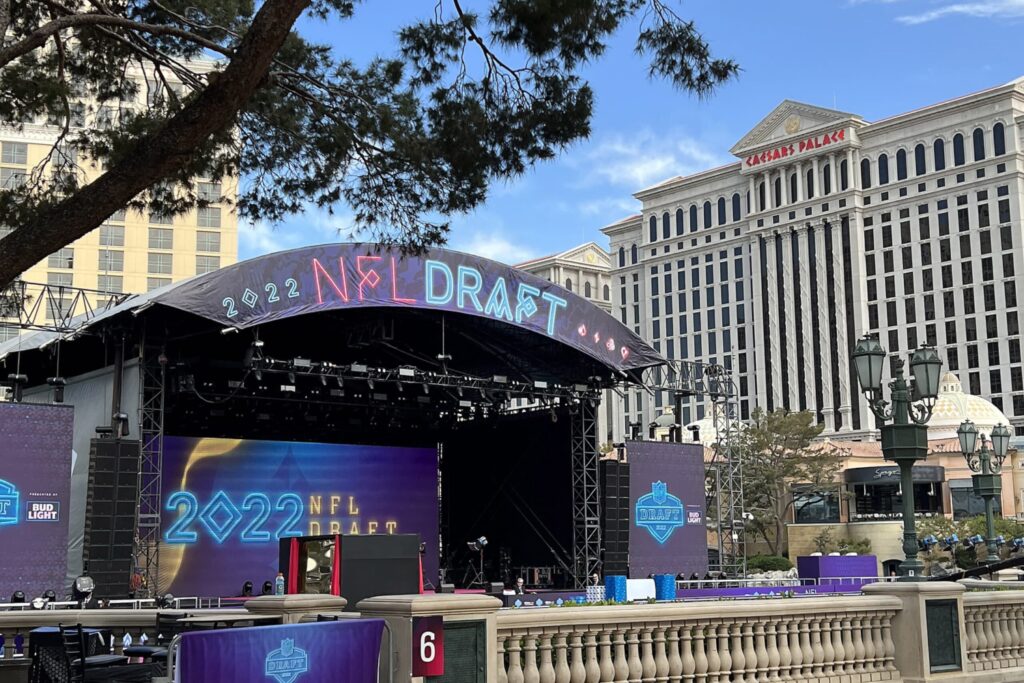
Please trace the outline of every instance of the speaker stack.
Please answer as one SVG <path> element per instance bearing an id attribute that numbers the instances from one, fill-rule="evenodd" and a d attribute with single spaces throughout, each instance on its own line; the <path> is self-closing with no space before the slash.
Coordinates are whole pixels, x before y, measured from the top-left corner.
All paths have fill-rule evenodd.
<path id="1" fill-rule="evenodd" d="M 90 449 L 89 476 L 84 537 L 83 559 L 89 575 L 95 582 L 94 596 L 99 599 L 124 598 L 129 594 L 133 568 L 133 548 L 141 445 L 139 441 L 104 438 L 92 439 Z"/>
<path id="2" fill-rule="evenodd" d="M 628 575 L 630 518 L 629 491 L 629 463 L 603 459 L 600 463 L 600 469 L 602 500 L 602 536 L 604 543 L 603 572 L 605 576 L 616 575 Z"/>

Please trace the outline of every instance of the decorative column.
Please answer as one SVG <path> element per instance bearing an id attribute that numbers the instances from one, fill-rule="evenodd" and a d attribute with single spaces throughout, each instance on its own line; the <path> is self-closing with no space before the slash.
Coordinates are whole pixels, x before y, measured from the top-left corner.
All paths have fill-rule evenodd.
<path id="1" fill-rule="evenodd" d="M 805 174 L 803 164 L 801 161 L 796 164 L 797 183 L 796 181 L 797 196 L 796 200 L 798 203 L 804 201 L 806 197 L 804 186 L 805 180 Z"/>
<path id="2" fill-rule="evenodd" d="M 758 213 L 760 210 L 757 204 L 757 197 L 755 175 L 750 175 L 748 178 L 748 189 L 750 205 L 747 210 L 751 214 Z"/>
<path id="3" fill-rule="evenodd" d="M 830 194 L 834 194 L 839 191 L 837 180 L 838 176 L 836 164 L 836 158 L 834 153 L 828 155 L 829 165 L 829 175 L 831 191 Z"/>
<path id="4" fill-rule="evenodd" d="M 813 187 L 812 185 L 814 199 L 821 197 L 821 190 L 820 173 L 818 157 L 813 157 L 812 160 L 813 182 Z"/>

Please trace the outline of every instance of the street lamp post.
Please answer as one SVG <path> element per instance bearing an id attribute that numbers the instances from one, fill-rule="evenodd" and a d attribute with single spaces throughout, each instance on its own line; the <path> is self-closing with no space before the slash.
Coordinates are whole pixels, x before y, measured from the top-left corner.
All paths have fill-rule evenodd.
<path id="1" fill-rule="evenodd" d="M 908 383 L 903 374 L 904 360 L 894 360 L 894 377 L 889 384 L 891 404 L 883 398 L 881 383 L 883 364 L 887 354 L 874 336 L 867 335 L 858 341 L 852 354 L 858 381 L 873 413 L 883 424 L 880 429 L 883 455 L 885 459 L 896 463 L 900 469 L 902 493 L 903 543 L 905 558 L 900 567 L 901 580 L 920 580 L 923 564 L 918 558 L 918 545 L 915 524 L 915 509 L 912 468 L 914 463 L 927 457 L 928 445 L 927 427 L 938 392 L 939 376 L 942 362 L 934 348 L 926 345 L 911 353 L 910 366 L 912 382 Z"/>
<path id="2" fill-rule="evenodd" d="M 988 447 L 985 434 L 981 434 L 981 450 L 976 450 L 979 433 L 974 424 L 969 420 L 965 420 L 957 430 L 961 451 L 972 473 L 973 492 L 985 500 L 986 533 L 987 551 L 986 563 L 991 564 L 999 561 L 994 524 L 994 502 L 1001 494 L 1001 469 L 1008 451 L 1010 431 L 1002 424 L 996 425 L 991 432 L 992 450 Z"/>

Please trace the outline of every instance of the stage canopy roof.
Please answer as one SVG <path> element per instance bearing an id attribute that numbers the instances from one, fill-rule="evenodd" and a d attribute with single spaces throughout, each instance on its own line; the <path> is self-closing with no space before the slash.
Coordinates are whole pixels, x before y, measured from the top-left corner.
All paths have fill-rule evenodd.
<path id="1" fill-rule="evenodd" d="M 446 249 L 433 249 L 418 255 L 406 255 L 371 244 L 347 243 L 306 247 L 262 256 L 136 296 L 82 323 L 74 333 L 35 332 L 0 344 L 0 356 L 45 348 L 62 336 L 66 350 L 68 341 L 119 324 L 121 329 L 157 317 L 168 336 L 193 336 L 219 331 L 227 335 L 252 329 L 277 330 L 277 335 L 288 337 L 293 352 L 311 354 L 320 346 L 352 345 L 352 338 L 335 334 L 383 312 L 404 322 L 406 357 L 421 340 L 433 353 L 434 339 L 425 339 L 441 320 L 442 346 L 447 332 L 449 346 L 461 348 L 466 371 L 485 371 L 495 359 L 522 370 L 524 376 L 535 374 L 570 380 L 585 369 L 596 372 L 606 382 L 624 378 L 639 381 L 643 369 L 665 363 L 659 354 L 628 328 L 596 306 L 560 286 L 498 262 Z M 420 358 L 435 358 L 423 348 Z"/>

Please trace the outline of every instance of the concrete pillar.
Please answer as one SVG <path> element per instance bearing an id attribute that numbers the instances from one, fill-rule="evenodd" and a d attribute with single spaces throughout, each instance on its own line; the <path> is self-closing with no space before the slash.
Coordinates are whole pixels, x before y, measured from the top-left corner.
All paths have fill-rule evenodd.
<path id="1" fill-rule="evenodd" d="M 748 176 L 749 198 L 750 204 L 747 210 L 750 214 L 759 212 L 759 208 L 757 205 L 757 190 L 755 180 L 755 175 Z"/>
<path id="2" fill-rule="evenodd" d="M 812 159 L 813 181 L 813 186 L 812 186 L 814 198 L 819 198 L 821 195 L 820 187 L 821 188 L 819 164 L 817 156 Z"/>
<path id="3" fill-rule="evenodd" d="M 805 180 L 805 174 L 802 162 L 796 164 L 797 182 L 796 184 L 797 192 L 796 202 L 803 202 L 806 197 L 804 186 Z"/>
<path id="4" fill-rule="evenodd" d="M 270 616 L 280 616 L 282 624 L 291 624 L 300 622 L 305 617 L 310 616 L 315 619 L 316 614 L 341 613 L 348 604 L 345 598 L 331 595 L 309 594 L 292 594 L 290 595 L 269 595 L 259 596 L 245 602 L 244 607 L 247 611 L 255 615 Z"/>
<path id="5" fill-rule="evenodd" d="M 965 631 L 964 602 L 965 586 L 951 582 L 889 582 L 867 585 L 862 589 L 865 594 L 873 596 L 890 596 L 899 598 L 903 604 L 902 609 L 897 612 L 893 622 L 892 635 L 895 645 L 895 663 L 904 683 L 926 683 L 934 681 L 960 681 L 968 679 L 962 673 L 948 671 L 932 673 L 929 656 L 926 602 L 937 600 L 951 600 L 956 602 L 957 624 L 953 626 L 958 629 L 959 635 L 961 671 L 966 671 L 967 653 L 967 635 Z"/>
<path id="6" fill-rule="evenodd" d="M 399 595 L 368 598 L 358 602 L 357 609 L 363 618 L 382 618 L 389 624 L 392 640 L 392 652 L 393 682 L 398 683 L 407 683 L 412 677 L 413 648 L 419 645 L 413 642 L 413 619 L 418 617 L 441 616 L 446 624 L 456 622 L 481 621 L 485 624 L 483 641 L 487 650 L 485 657 L 485 680 L 492 681 L 496 680 L 497 656 L 496 650 L 497 638 L 496 614 L 501 607 L 501 601 L 496 598 L 479 594 L 427 594 L 418 595 Z M 382 661 L 382 680 L 387 680 L 383 672 L 388 663 Z"/>

